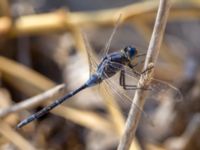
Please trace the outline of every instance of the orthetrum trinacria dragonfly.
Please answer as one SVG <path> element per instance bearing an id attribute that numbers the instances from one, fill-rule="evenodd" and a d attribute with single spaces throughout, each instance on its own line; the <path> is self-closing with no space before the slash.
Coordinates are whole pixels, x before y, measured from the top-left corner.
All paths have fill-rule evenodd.
<path id="1" fill-rule="evenodd" d="M 133 63 L 135 59 L 141 56 L 143 56 L 146 54 L 139 53 L 136 47 L 131 46 L 127 46 L 121 50 L 115 52 L 109 53 L 108 53 L 111 42 L 114 35 L 118 27 L 119 23 L 119 17 L 118 20 L 114 29 L 107 43 L 103 53 L 103 57 L 100 62 L 101 63 L 94 62 L 97 61 L 93 58 L 93 54 L 89 50 L 88 52 L 88 56 L 90 59 L 90 63 L 92 60 L 95 65 L 96 65 L 96 69 L 94 73 L 91 73 L 90 77 L 89 78 L 83 85 L 71 92 L 58 99 L 49 105 L 45 107 L 39 111 L 20 122 L 17 126 L 17 128 L 20 128 L 33 121 L 39 118 L 62 103 L 75 95 L 81 91 L 87 88 L 95 86 L 102 83 L 104 81 L 106 81 L 106 83 L 111 85 L 113 89 L 115 89 L 115 85 L 112 85 L 114 83 L 108 79 L 112 77 L 119 72 L 120 74 L 119 81 L 119 85 L 125 90 L 136 90 L 138 86 L 129 84 L 126 83 L 126 76 L 128 76 L 135 79 L 135 78 L 139 77 L 142 73 L 144 73 L 149 70 L 145 70 L 141 72 L 140 73 L 135 70 L 135 67 L 139 64 L 137 63 Z M 152 80 L 159 82 L 159 84 L 164 84 L 170 88 L 171 88 L 176 91 L 179 95 L 181 95 L 178 89 L 167 83 L 166 82 L 155 79 Z M 131 100 L 128 96 L 124 94 L 125 98 Z M 94 68 L 94 65 L 89 67 Z M 150 90 L 149 89 L 141 89 L 143 90 Z M 139 107 L 136 106 L 136 107 L 142 111 Z M 150 88 L 151 91 L 151 89 L 155 89 L 154 88 Z"/>

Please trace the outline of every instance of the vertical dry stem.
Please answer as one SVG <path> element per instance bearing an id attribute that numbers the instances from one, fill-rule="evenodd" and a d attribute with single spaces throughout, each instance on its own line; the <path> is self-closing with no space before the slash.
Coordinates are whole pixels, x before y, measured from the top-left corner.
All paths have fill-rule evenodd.
<path id="1" fill-rule="evenodd" d="M 163 35 L 167 21 L 168 13 L 169 15 L 170 5 L 170 0 L 160 0 L 160 2 L 154 27 L 154 29 L 152 35 L 147 53 L 146 60 L 145 58 L 144 70 L 148 69 L 150 67 L 154 66 L 155 62 L 156 62 L 163 37 Z M 146 92 L 145 90 L 137 90 L 135 94 L 129 115 L 126 123 L 125 130 L 123 136 L 120 141 L 118 148 L 118 150 L 128 150 L 134 137 L 137 126 L 141 115 L 141 111 L 135 107 L 135 104 L 142 109 L 145 102 L 145 98 Z M 141 76 L 138 83 L 138 88 L 148 88 L 153 74 L 153 69 L 150 69 L 150 70 Z"/>

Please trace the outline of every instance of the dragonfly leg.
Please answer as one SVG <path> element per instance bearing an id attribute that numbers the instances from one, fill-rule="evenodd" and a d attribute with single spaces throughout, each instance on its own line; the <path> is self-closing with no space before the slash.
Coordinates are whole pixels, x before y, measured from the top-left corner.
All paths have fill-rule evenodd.
<path id="1" fill-rule="evenodd" d="M 134 69 L 137 65 L 145 63 L 144 62 L 144 60 L 140 61 L 142 62 L 136 62 L 138 63 L 134 64 L 129 63 L 128 66 L 132 69 Z"/>
<path id="2" fill-rule="evenodd" d="M 130 63 L 128 65 L 131 69 L 135 68 L 138 64 L 139 63 L 134 64 L 134 65 Z"/>
<path id="3" fill-rule="evenodd" d="M 141 73 L 136 70 L 134 68 L 132 69 L 134 74 L 139 77 L 140 75 L 141 77 Z"/>
<path id="4" fill-rule="evenodd" d="M 133 72 L 136 76 L 140 76 L 150 70 L 153 69 L 153 66 L 148 68 L 145 70 L 141 72 L 138 72 L 138 71 L 134 69 L 138 64 L 138 63 L 134 65 L 131 65 L 130 63 L 129 67 L 133 70 Z"/>
<path id="5" fill-rule="evenodd" d="M 120 75 L 120 86 L 122 86 L 124 90 L 135 90 L 139 89 L 146 90 L 152 90 L 150 89 L 142 88 L 138 88 L 137 85 L 128 85 L 126 84 L 125 75 L 125 70 L 121 70 Z"/>
<path id="6" fill-rule="evenodd" d="M 148 68 L 141 72 L 141 74 L 143 74 L 147 72 L 148 71 L 149 71 L 155 67 L 152 66 Z"/>
<path id="7" fill-rule="evenodd" d="M 141 89 L 136 87 L 138 86 L 136 85 L 127 85 L 125 79 L 125 70 L 122 70 L 120 73 L 120 86 L 124 87 L 123 88 L 123 89 L 128 90 L 132 90 Z"/>
<path id="8" fill-rule="evenodd" d="M 135 75 L 139 77 L 140 75 L 141 77 L 141 73 L 136 70 L 135 71 L 135 67 L 140 63 L 137 63 L 133 65 L 132 64 L 128 64 L 128 65 L 132 70 Z"/>

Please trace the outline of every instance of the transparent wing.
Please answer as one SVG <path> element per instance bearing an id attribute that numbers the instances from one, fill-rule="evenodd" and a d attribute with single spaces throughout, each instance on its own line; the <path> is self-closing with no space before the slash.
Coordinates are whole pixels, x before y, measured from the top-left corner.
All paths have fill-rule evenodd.
<path id="1" fill-rule="evenodd" d="M 90 77 L 92 73 L 93 74 L 96 70 L 98 63 L 98 59 L 94 53 L 92 47 L 91 49 L 91 45 L 90 45 L 87 37 L 84 33 L 83 38 L 86 49 L 89 66 L 89 70 L 90 74 Z"/>
<path id="2" fill-rule="evenodd" d="M 102 54 L 103 57 L 107 55 L 110 48 L 111 43 L 114 36 L 119 26 L 121 18 L 121 13 L 117 19 L 116 24 L 115 22 L 115 27 L 114 27 L 112 32 L 109 38 L 107 43 L 106 44 L 104 49 L 103 50 L 103 56 Z"/>
<path id="3" fill-rule="evenodd" d="M 173 99 L 177 102 L 179 102 L 183 100 L 183 96 L 179 89 L 177 88 L 173 85 L 165 81 L 153 78 L 152 77 L 152 81 L 150 87 L 151 92 L 150 93 L 151 97 L 155 99 L 162 99 L 162 96 L 170 94 L 171 95 L 173 95 Z M 125 76 L 130 79 L 126 81 L 129 82 L 132 80 L 137 81 L 139 79 L 140 75 L 139 71 L 135 70 L 135 68 L 132 69 L 122 64 L 117 64 L 119 63 L 111 62 L 113 63 L 113 67 L 119 66 L 124 68 L 125 70 Z M 116 64 L 118 65 L 115 65 Z"/>
<path id="4" fill-rule="evenodd" d="M 108 84 L 113 92 L 120 98 L 119 102 L 121 105 L 130 106 L 132 102 L 132 98 L 128 95 L 126 91 L 124 91 L 119 85 L 118 86 L 116 82 L 111 79 L 107 79 L 106 81 L 105 79 L 106 84 Z M 136 105 L 136 109 L 137 108 L 141 111 L 143 111 L 140 107 L 135 104 Z"/>
<path id="5" fill-rule="evenodd" d="M 99 60 L 98 59 L 98 58 L 94 52 L 90 44 L 89 44 L 87 36 L 84 34 L 83 33 L 83 38 L 86 49 L 86 50 L 88 57 L 90 75 L 95 72 L 98 65 Z M 115 33 L 116 33 L 117 30 L 119 26 L 121 18 L 121 14 L 120 14 L 116 21 L 115 27 L 114 28 L 110 36 L 108 41 L 103 50 L 101 50 L 103 54 L 101 54 L 99 55 L 103 57 L 102 58 L 108 54 L 111 43 Z"/>
<path id="6" fill-rule="evenodd" d="M 183 95 L 179 89 L 175 86 L 165 81 L 153 78 L 152 79 L 151 87 L 152 91 L 151 94 L 154 99 L 161 100 L 165 97 L 163 96 L 169 96 L 169 95 L 175 100 L 173 101 L 179 102 L 183 102 Z"/>

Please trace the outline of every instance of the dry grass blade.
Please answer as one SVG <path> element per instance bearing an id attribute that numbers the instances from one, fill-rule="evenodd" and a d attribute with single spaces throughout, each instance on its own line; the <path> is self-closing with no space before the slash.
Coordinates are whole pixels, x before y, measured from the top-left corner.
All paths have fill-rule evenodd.
<path id="1" fill-rule="evenodd" d="M 54 83 L 47 78 L 43 76 L 35 71 L 28 68 L 16 62 L 1 56 L 0 59 L 0 70 L 2 73 L 2 78 L 5 80 L 14 87 L 19 90 L 23 93 L 29 96 L 35 95 L 41 93 L 39 92 L 44 91 L 55 86 L 55 83 Z"/>
<path id="2" fill-rule="evenodd" d="M 157 56 L 158 58 L 159 51 L 163 37 L 163 35 L 167 21 L 169 11 L 171 6 L 169 1 L 167 0 L 160 0 L 160 2 L 154 28 L 150 42 L 146 57 L 144 66 L 144 70 L 146 70 L 150 67 L 154 66 L 154 65 L 157 60 Z M 142 112 L 135 108 L 135 104 L 141 108 L 143 108 L 145 101 L 146 91 L 144 90 L 138 89 L 135 94 L 129 115 L 126 123 L 125 130 L 124 134 L 119 144 L 118 149 L 119 150 L 128 150 L 134 137 L 136 129 L 140 119 L 141 113 Z M 137 87 L 140 88 L 148 88 L 150 84 L 153 73 L 153 69 L 151 69 L 148 71 L 140 77 Z"/>
<path id="3" fill-rule="evenodd" d="M 7 124 L 2 121 L 0 123 L 0 133 L 4 136 L 18 148 L 21 150 L 36 150 L 36 148 L 35 148 L 26 140 L 20 135 L 15 131 Z"/>
<path id="4" fill-rule="evenodd" d="M 5 88 L 0 88 L 0 110 L 10 108 L 10 107 L 12 104 L 11 96 L 8 90 L 4 89 Z M 3 122 L 4 120 L 4 122 L 9 124 L 10 125 L 15 125 L 17 123 L 18 119 L 19 118 L 17 114 L 13 114 L 9 116 L 2 119 Z"/>
<path id="5" fill-rule="evenodd" d="M 34 108 L 40 105 L 46 101 L 53 98 L 57 93 L 61 93 L 62 90 L 64 92 L 66 88 L 65 84 L 60 84 L 62 85 L 59 85 L 49 90 L 44 92 L 45 93 L 40 94 L 25 100 L 22 102 L 16 104 L 7 108 L 2 108 L 0 111 L 0 118 L 3 117 L 4 117 L 9 114 L 15 112 L 21 111 L 27 109 Z"/>

